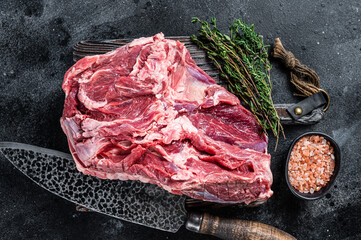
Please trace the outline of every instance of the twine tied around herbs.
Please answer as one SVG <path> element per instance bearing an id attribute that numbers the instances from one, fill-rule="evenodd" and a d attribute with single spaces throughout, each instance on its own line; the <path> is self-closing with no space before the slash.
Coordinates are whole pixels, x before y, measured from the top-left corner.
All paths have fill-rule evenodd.
<path id="1" fill-rule="evenodd" d="M 319 87 L 319 77 L 315 71 L 302 64 L 301 64 L 299 60 L 295 58 L 294 54 L 291 52 L 286 50 L 283 46 L 279 38 L 275 38 L 275 44 L 273 52 L 273 56 L 281 60 L 284 64 L 290 71 L 290 77 L 291 77 L 290 81 L 296 88 L 300 93 L 294 94 L 297 96 L 307 97 L 312 95 L 318 92 L 323 92 L 327 99 L 327 104 L 325 108 L 324 107 L 324 112 L 326 112 L 330 105 L 330 98 L 327 92 Z"/>

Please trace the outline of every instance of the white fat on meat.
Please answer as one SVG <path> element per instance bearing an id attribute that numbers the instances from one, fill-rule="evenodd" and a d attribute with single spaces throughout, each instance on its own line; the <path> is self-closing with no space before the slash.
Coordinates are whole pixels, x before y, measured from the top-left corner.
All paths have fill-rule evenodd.
<path id="1" fill-rule="evenodd" d="M 197 66 L 186 47 L 178 41 L 166 40 L 161 32 L 153 37 L 140 38 L 107 54 L 82 58 L 68 70 L 64 78 L 63 87 L 66 97 L 61 125 L 68 138 L 69 147 L 80 172 L 105 179 L 134 180 L 155 184 L 174 194 L 185 194 L 193 198 L 222 203 L 231 203 L 265 201 L 272 195 L 272 174 L 270 170 L 270 156 L 267 152 L 267 136 L 259 134 L 262 130 L 254 116 L 240 105 L 238 98 L 216 83 L 213 79 Z"/>
<path id="2" fill-rule="evenodd" d="M 187 117 L 183 116 L 177 118 L 173 121 L 168 124 L 166 128 L 161 129 L 161 133 L 163 134 L 163 138 L 162 140 L 165 144 L 169 144 L 173 141 L 175 141 L 181 139 L 182 134 L 187 134 L 196 133 L 198 132 L 197 128 L 195 128 L 191 122 Z"/>

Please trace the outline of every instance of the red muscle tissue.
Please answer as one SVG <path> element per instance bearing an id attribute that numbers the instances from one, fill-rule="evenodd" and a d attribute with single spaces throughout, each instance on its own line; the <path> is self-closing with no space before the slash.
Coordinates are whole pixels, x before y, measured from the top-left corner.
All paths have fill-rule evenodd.
<path id="1" fill-rule="evenodd" d="M 137 180 L 147 183 L 156 184 L 174 194 L 184 194 L 193 198 L 222 203 L 247 203 L 267 200 L 271 195 L 272 174 L 270 170 L 270 156 L 267 152 L 267 139 L 254 116 L 240 104 L 238 98 L 219 85 L 196 65 L 185 46 L 179 42 L 166 39 L 161 32 L 152 37 L 138 39 L 107 54 L 85 57 L 69 69 L 64 77 L 63 88 L 66 96 L 61 125 L 68 138 L 69 146 L 79 171 L 104 179 Z"/>

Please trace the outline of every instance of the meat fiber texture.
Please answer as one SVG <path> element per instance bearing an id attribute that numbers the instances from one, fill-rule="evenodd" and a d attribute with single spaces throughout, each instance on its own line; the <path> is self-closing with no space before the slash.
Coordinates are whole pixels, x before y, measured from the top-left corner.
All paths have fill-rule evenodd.
<path id="1" fill-rule="evenodd" d="M 267 152 L 267 138 L 254 116 L 241 105 L 238 98 L 219 85 L 215 81 L 196 65 L 185 46 L 179 42 L 165 39 L 161 32 L 152 37 L 140 38 L 107 54 L 86 57 L 80 60 L 66 72 L 62 86 L 66 96 L 61 125 L 68 139 L 69 146 L 78 170 L 86 174 L 105 179 L 134 180 L 155 184 L 174 194 L 184 194 L 196 199 L 222 203 L 248 203 L 256 201 L 266 201 L 273 193 L 270 187 L 272 183 L 272 174 L 270 170 L 270 156 Z"/>

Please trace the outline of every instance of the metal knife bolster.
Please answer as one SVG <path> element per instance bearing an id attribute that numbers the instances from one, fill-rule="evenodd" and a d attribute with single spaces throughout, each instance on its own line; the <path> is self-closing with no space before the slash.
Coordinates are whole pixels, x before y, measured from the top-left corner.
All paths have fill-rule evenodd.
<path id="1" fill-rule="evenodd" d="M 186 229 L 187 229 L 194 232 L 200 232 L 201 226 L 203 219 L 203 214 L 194 212 L 191 213 L 190 212 L 187 220 L 185 224 Z"/>
<path id="2" fill-rule="evenodd" d="M 47 149 L 25 144 L 8 142 L 0 142 L 0 151 L 13 165 L 37 184 L 49 191 L 67 200 L 97 212 L 102 213 L 123 220 L 166 231 L 175 232 L 184 224 L 187 215 L 184 204 L 185 200 L 185 196 L 174 195 L 153 184 L 145 184 L 138 181 L 124 181 L 101 179 L 83 174 L 77 170 L 71 155 L 57 151 Z"/>

